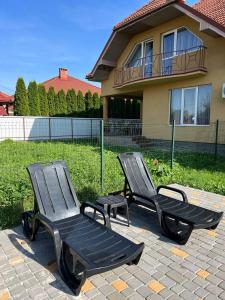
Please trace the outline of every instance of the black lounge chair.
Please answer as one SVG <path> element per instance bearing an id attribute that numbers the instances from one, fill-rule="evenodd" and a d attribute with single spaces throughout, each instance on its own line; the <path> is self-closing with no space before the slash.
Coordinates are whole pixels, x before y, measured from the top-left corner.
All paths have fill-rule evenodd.
<path id="1" fill-rule="evenodd" d="M 53 238 L 59 272 L 62 278 L 77 296 L 80 292 L 81 288 L 87 278 L 95 274 L 104 272 L 120 266 L 124 264 L 137 264 L 141 256 L 144 246 L 143 242 L 138 245 L 121 236 L 121 235 L 111 230 L 109 219 L 107 215 L 103 209 L 90 203 L 84 203 L 80 205 L 73 187 L 71 181 L 65 162 L 59 161 L 46 165 L 38 164 L 34 164 L 28 167 L 28 171 L 31 179 L 35 197 L 34 211 L 24 212 L 22 216 L 22 223 L 25 234 L 32 242 L 35 238 L 39 225 L 44 225 Z M 90 214 L 84 213 L 87 207 L 97 210 L 103 217 L 104 221 L 104 225 L 91 218 Z"/>
<path id="2" fill-rule="evenodd" d="M 125 153 L 119 155 L 118 158 L 125 176 L 124 196 L 128 198 L 128 203 L 136 203 L 154 210 L 157 212 L 159 223 L 164 233 L 169 237 L 180 244 L 184 244 L 188 241 L 193 229 L 215 229 L 218 225 L 223 215 L 223 212 L 218 213 L 195 205 L 189 204 L 186 194 L 182 191 L 173 187 L 167 186 L 160 186 L 156 189 L 155 187 L 150 174 L 142 156 L 140 153 Z M 178 193 L 182 196 L 182 201 L 159 194 L 161 189 L 166 189 Z"/>

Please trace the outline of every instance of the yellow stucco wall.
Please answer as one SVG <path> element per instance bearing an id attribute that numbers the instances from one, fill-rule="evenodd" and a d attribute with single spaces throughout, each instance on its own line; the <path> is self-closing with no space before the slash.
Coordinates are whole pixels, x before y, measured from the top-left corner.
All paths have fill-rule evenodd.
<path id="1" fill-rule="evenodd" d="M 148 137 L 163 138 L 169 138 L 171 134 L 171 128 L 169 125 L 169 90 L 175 88 L 182 88 L 206 84 L 212 84 L 212 96 L 210 122 L 214 122 L 218 119 L 225 122 L 225 99 L 222 98 L 222 84 L 225 83 L 225 38 L 215 38 L 199 31 L 199 23 L 186 16 L 182 16 L 160 26 L 137 35 L 132 38 L 118 60 L 117 67 L 122 67 L 135 44 L 148 39 L 152 39 L 154 44 L 153 49 L 154 54 L 160 53 L 161 43 L 161 34 L 179 27 L 185 26 L 202 39 L 207 48 L 206 61 L 206 66 L 208 70 L 207 74 L 194 77 L 189 75 L 181 78 L 174 78 L 167 81 L 163 80 L 149 81 L 144 84 L 136 83 L 130 86 L 119 89 L 114 89 L 114 69 L 110 74 L 108 79 L 102 83 L 102 90 L 103 96 L 107 96 L 132 92 L 134 91 L 143 93 L 143 98 L 142 119 L 144 124 L 152 124 L 143 128 L 143 135 Z M 177 140 L 197 141 L 202 142 L 214 142 L 215 137 L 214 132 L 214 127 L 210 126 L 200 126 L 184 127 L 177 128 Z M 160 132 L 157 130 L 161 127 Z"/>

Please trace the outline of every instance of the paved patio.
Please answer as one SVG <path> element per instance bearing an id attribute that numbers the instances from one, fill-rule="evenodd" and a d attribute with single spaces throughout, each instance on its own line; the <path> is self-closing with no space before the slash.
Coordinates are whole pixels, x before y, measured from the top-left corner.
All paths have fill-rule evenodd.
<path id="1" fill-rule="evenodd" d="M 79 297 L 74 297 L 57 273 L 53 245 L 46 232 L 40 232 L 36 241 L 30 244 L 24 237 L 20 227 L 0 232 L 0 300 L 17 299 L 61 299 L 95 299 L 100 300 L 105 299 L 116 300 L 131 299 L 129 300 L 150 299 L 154 300 L 161 299 L 169 299 L 173 300 L 180 299 L 213 299 L 225 299 L 225 218 L 215 231 L 199 230 L 193 232 L 186 246 L 180 246 L 163 236 L 154 213 L 144 208 L 133 206 L 130 211 L 132 227 L 128 228 L 122 219 L 116 220 L 112 219 L 112 228 L 119 232 L 135 242 L 145 242 L 145 249 L 138 266 L 126 266 L 92 277 L 87 280 Z M 194 204 L 220 211 L 225 211 L 225 197 L 219 195 L 182 187 L 187 193 L 190 201 Z"/>

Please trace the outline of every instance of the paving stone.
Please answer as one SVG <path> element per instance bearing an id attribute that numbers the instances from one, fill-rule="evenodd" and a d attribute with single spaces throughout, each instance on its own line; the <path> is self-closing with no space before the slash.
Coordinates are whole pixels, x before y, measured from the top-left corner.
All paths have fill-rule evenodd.
<path id="1" fill-rule="evenodd" d="M 137 289 L 142 285 L 144 284 L 139 280 L 136 278 L 132 278 L 127 280 L 127 284 L 134 289 Z"/>
<path id="2" fill-rule="evenodd" d="M 152 292 L 149 288 L 145 286 L 141 286 L 141 287 L 137 289 L 137 291 L 141 296 L 145 298 L 152 294 Z"/>
<path id="3" fill-rule="evenodd" d="M 194 293 L 199 297 L 202 298 L 206 297 L 209 293 L 208 291 L 202 288 L 198 288 Z"/>
<path id="4" fill-rule="evenodd" d="M 185 279 L 182 274 L 177 272 L 173 270 L 172 270 L 168 272 L 167 273 L 166 275 L 176 282 L 181 284 L 182 283 L 186 280 Z"/>
<path id="5" fill-rule="evenodd" d="M 107 298 L 110 300 L 126 300 L 125 296 L 122 295 L 122 294 L 115 292 L 112 294 L 110 294 Z"/>
<path id="6" fill-rule="evenodd" d="M 206 288 L 206 290 L 210 292 L 210 293 L 215 295 L 217 296 L 223 292 L 223 290 L 219 287 L 216 286 L 212 284 L 209 284 Z"/>
<path id="7" fill-rule="evenodd" d="M 135 294 L 135 290 L 129 287 L 128 287 L 122 291 L 121 294 L 122 294 L 126 297 L 128 298 L 132 295 Z"/>
<path id="8" fill-rule="evenodd" d="M 184 299 L 189 300 L 196 300 L 197 298 L 197 296 L 190 292 L 191 291 L 186 290 L 184 291 L 179 295 Z"/>
<path id="9" fill-rule="evenodd" d="M 99 289 L 100 292 L 106 296 L 110 295 L 111 294 L 115 291 L 113 287 L 112 286 L 108 284 L 108 285 L 103 286 L 100 288 Z"/>

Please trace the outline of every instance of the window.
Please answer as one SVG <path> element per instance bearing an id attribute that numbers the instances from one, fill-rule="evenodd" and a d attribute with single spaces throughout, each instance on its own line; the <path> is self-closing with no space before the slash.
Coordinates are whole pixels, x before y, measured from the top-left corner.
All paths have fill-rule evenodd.
<path id="1" fill-rule="evenodd" d="M 144 60 L 145 62 L 145 66 L 148 65 L 148 66 L 152 64 L 152 60 L 153 42 L 151 41 L 147 41 L 137 44 L 128 59 L 125 65 L 125 67 L 127 67 L 128 68 L 141 66 L 143 63 Z M 149 69 L 149 67 L 146 68 Z"/>
<path id="2" fill-rule="evenodd" d="M 179 89 L 175 89 L 171 90 L 170 97 L 170 123 L 171 125 L 174 119 L 177 125 L 209 125 L 210 119 L 210 105 L 211 101 L 212 89 L 211 85 L 204 85 L 202 86 Z"/>
<path id="3" fill-rule="evenodd" d="M 187 51 L 187 50 L 191 51 L 195 51 L 199 49 L 199 47 L 203 45 L 203 42 L 199 38 L 186 28 L 182 26 L 182 28 L 177 29 L 167 33 L 163 34 L 162 39 L 162 74 L 166 75 L 170 75 L 172 72 L 172 66 L 173 58 L 178 55 L 180 55 Z"/>
<path id="4" fill-rule="evenodd" d="M 134 49 L 134 50 L 131 55 L 126 64 L 126 67 L 130 68 L 131 67 L 136 67 L 141 65 L 142 51 L 142 44 L 138 44 Z"/>

